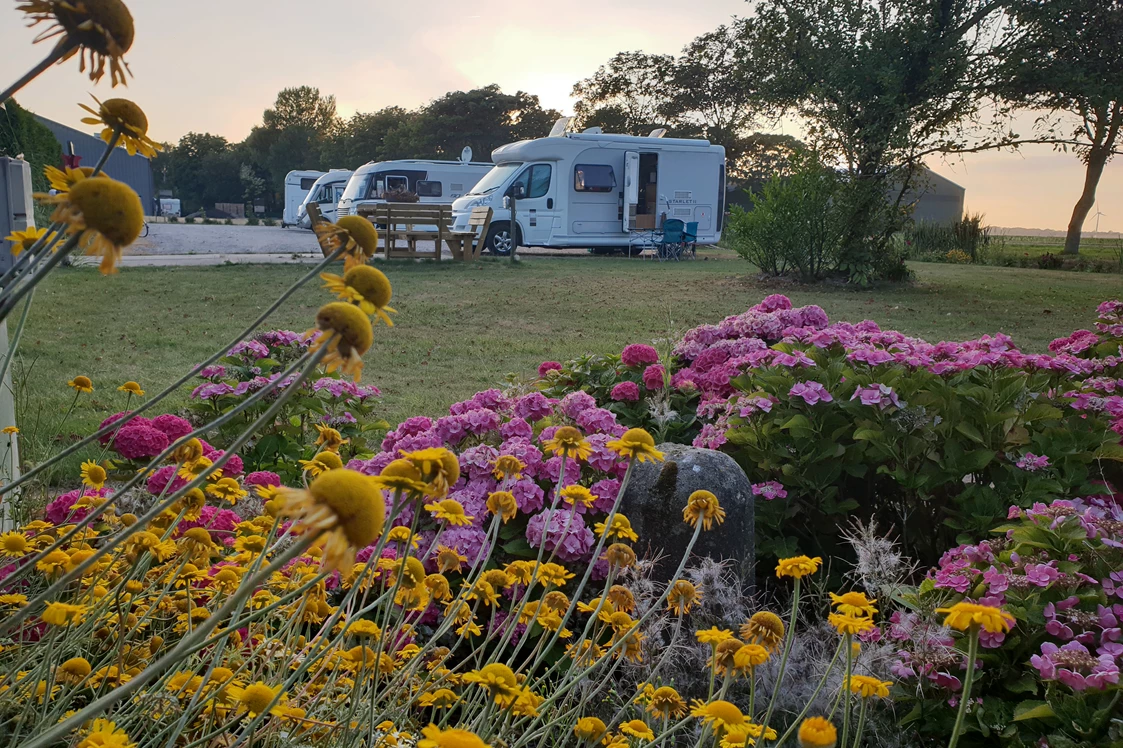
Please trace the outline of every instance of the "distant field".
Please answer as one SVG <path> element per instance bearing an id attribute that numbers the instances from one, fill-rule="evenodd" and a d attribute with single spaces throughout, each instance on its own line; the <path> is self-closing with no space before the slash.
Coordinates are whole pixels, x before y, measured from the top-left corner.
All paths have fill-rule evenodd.
<path id="1" fill-rule="evenodd" d="M 991 251 L 995 253 L 1041 255 L 1047 253 L 1062 254 L 1064 246 L 1064 237 L 1014 236 L 998 236 L 991 239 Z M 1117 239 L 1086 238 L 1081 241 L 1080 255 L 1091 259 L 1110 261 L 1118 261 L 1123 251 L 1123 236 Z"/>

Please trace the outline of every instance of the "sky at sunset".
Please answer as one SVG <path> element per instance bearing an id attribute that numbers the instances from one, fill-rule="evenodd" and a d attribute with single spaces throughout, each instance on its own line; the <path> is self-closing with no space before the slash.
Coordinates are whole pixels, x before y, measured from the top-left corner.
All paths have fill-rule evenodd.
<path id="1" fill-rule="evenodd" d="M 77 61 L 48 71 L 17 96 L 23 106 L 52 119 L 81 128 L 78 102 L 121 94 L 138 102 L 150 116 L 152 138 L 173 142 L 189 131 L 211 132 L 235 141 L 243 139 L 281 88 L 308 84 L 336 97 L 341 115 L 396 105 L 414 108 L 450 91 L 497 83 L 506 91 L 524 90 L 539 95 L 543 105 L 571 113 L 570 88 L 620 50 L 675 53 L 695 36 L 748 9 L 745 3 L 729 0 L 646 0 L 642 4 L 617 0 L 512 3 L 495 0 L 402 2 L 378 0 L 334 0 L 326 3 L 289 0 L 197 0 L 187 3 L 166 0 L 129 0 L 138 35 L 127 59 L 135 75 L 126 91 L 110 91 L 107 77 L 96 87 L 77 73 Z M 1084 168 L 1074 156 L 1036 145 L 1017 153 L 986 153 L 947 163 L 934 160 L 928 165 L 967 188 L 967 208 L 999 226 L 1064 229 L 1081 187 Z M 45 56 L 47 45 L 31 46 L 35 32 L 24 27 L 10 3 L 0 11 L 0 73 L 7 84 Z M 1123 159 L 1109 164 L 1101 181 L 1098 206 L 1101 231 L 1123 231 Z M 1095 210 L 1084 228 L 1095 228 Z"/>

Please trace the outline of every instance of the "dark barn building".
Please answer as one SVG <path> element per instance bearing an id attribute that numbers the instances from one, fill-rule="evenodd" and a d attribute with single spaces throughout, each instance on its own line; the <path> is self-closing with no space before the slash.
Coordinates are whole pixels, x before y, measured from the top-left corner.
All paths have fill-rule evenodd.
<path id="1" fill-rule="evenodd" d="M 154 182 L 151 165 L 148 158 L 139 154 L 131 157 L 123 147 L 117 146 L 110 156 L 103 170 L 110 177 L 126 183 L 136 191 L 141 200 L 146 215 L 153 215 Z M 81 157 L 80 166 L 94 166 L 104 151 L 106 144 L 99 137 L 53 121 L 35 114 L 36 119 L 52 131 L 60 145 L 60 158 L 58 164 L 62 163 L 61 154 L 70 154 L 70 145 L 72 142 L 74 154 Z"/>

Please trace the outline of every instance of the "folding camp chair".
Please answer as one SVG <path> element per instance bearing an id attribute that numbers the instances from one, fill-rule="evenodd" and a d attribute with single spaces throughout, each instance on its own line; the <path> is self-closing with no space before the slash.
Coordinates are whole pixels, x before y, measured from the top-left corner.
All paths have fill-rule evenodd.
<path id="1" fill-rule="evenodd" d="M 696 258 L 696 246 L 698 226 L 698 222 L 689 222 L 685 224 L 684 237 L 684 243 L 686 250 L 691 258 Z"/>
<path id="2" fill-rule="evenodd" d="M 656 252 L 659 260 L 680 260 L 685 249 L 684 232 L 684 222 L 678 219 L 669 219 L 664 222 L 661 233 L 657 235 L 656 244 Z"/>

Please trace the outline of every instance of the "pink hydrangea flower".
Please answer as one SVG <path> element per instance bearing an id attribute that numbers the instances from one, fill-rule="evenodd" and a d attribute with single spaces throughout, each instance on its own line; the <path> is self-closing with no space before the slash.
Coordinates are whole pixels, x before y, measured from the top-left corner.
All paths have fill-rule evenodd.
<path id="1" fill-rule="evenodd" d="M 649 390 L 655 391 L 663 389 L 665 385 L 665 368 L 657 363 L 646 368 L 641 376 L 645 387 Z"/>
<path id="2" fill-rule="evenodd" d="M 657 352 L 651 345 L 637 344 L 632 344 L 625 347 L 621 353 L 621 362 L 628 367 L 637 367 L 655 363 L 659 361 Z"/>
<path id="3" fill-rule="evenodd" d="M 82 521 L 91 511 L 91 507 L 83 507 L 73 508 L 75 503 L 83 496 L 112 497 L 112 492 L 109 488 L 95 489 L 86 488 L 75 490 L 62 494 L 48 504 L 44 512 L 47 521 L 55 525 L 60 525 Z"/>
<path id="4" fill-rule="evenodd" d="M 595 544 L 595 537 L 580 514 L 564 509 L 559 509 L 552 512 L 547 510 L 531 517 L 527 525 L 526 536 L 528 542 L 534 549 L 544 547 L 547 552 L 554 553 L 563 561 L 581 561 L 588 560 L 592 548 Z"/>
<path id="5" fill-rule="evenodd" d="M 902 407 L 898 397 L 891 387 L 883 384 L 873 384 L 866 387 L 857 387 L 850 400 L 859 399 L 864 406 L 877 406 L 882 410 L 891 406 Z"/>
<path id="6" fill-rule="evenodd" d="M 1017 467 L 1028 472 L 1034 472 L 1046 468 L 1050 465 L 1049 457 L 1044 455 L 1036 455 L 1027 451 L 1016 463 Z"/>
<path id="7" fill-rule="evenodd" d="M 637 402 L 640 398 L 639 386 L 635 382 L 629 381 L 623 381 L 616 384 L 611 391 L 610 396 L 612 400 L 620 402 Z"/>
<path id="8" fill-rule="evenodd" d="M 167 496 L 185 486 L 188 482 L 177 475 L 179 465 L 167 465 L 158 469 L 147 479 L 146 486 L 148 492 L 154 496 Z"/>
<path id="9" fill-rule="evenodd" d="M 516 399 L 513 410 L 515 416 L 522 418 L 529 422 L 534 423 L 553 414 L 553 402 L 541 393 L 533 392 Z"/>
<path id="10" fill-rule="evenodd" d="M 776 481 L 769 481 L 752 485 L 752 492 L 754 496 L 760 496 L 769 501 L 779 498 L 780 499 L 786 498 L 788 495 L 782 484 Z"/>
<path id="11" fill-rule="evenodd" d="M 99 431 L 117 422 L 130 415 L 131 411 L 117 413 L 103 420 L 99 426 Z M 151 426 L 152 422 L 147 418 L 140 416 L 136 416 L 129 420 L 126 425 L 140 425 Z M 120 429 L 115 430 L 117 431 L 112 431 L 98 438 L 99 443 L 103 445 L 108 445 L 113 439 L 115 435 Z"/>
<path id="12" fill-rule="evenodd" d="M 596 407 L 596 401 L 594 397 L 585 391 L 577 390 L 566 395 L 561 401 L 561 407 L 566 416 L 572 419 L 576 419 L 583 411 Z"/>
<path id="13" fill-rule="evenodd" d="M 167 435 L 151 426 L 130 422 L 117 432 L 112 445 L 120 455 L 131 460 L 154 457 L 166 449 L 170 443 Z"/>
<path id="14" fill-rule="evenodd" d="M 193 431 L 191 424 L 186 420 L 178 416 L 171 414 L 164 414 L 153 419 L 151 426 L 167 435 L 170 441 L 173 442 L 185 436 Z"/>
<path id="15" fill-rule="evenodd" d="M 270 471 L 256 471 L 249 474 L 244 480 L 244 486 L 259 486 L 263 487 L 270 486 L 281 486 L 281 480 L 278 474 Z"/>
<path id="16" fill-rule="evenodd" d="M 559 362 L 553 361 L 547 361 L 540 364 L 538 368 L 538 376 L 541 378 L 545 378 L 550 371 L 562 371 L 562 366 Z"/>
<path id="17" fill-rule="evenodd" d="M 811 381 L 796 383 L 788 392 L 791 397 L 799 397 L 803 399 L 807 405 L 814 405 L 820 402 L 832 402 L 833 398 L 823 385 L 817 382 Z"/>

